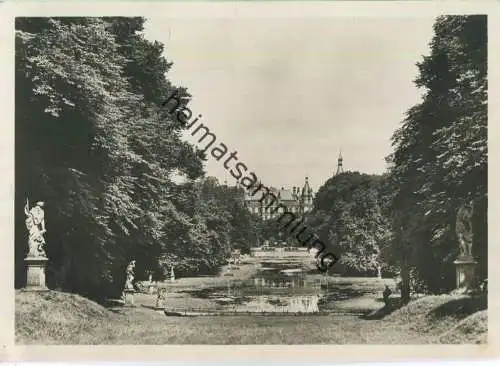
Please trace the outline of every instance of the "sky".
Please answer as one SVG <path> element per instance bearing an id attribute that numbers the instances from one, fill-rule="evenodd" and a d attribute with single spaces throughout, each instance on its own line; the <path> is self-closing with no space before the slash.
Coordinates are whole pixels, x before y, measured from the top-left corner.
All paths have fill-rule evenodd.
<path id="1" fill-rule="evenodd" d="M 166 77 L 174 84 L 187 87 L 193 98 L 189 106 L 194 115 L 201 114 L 200 122 L 207 126 L 231 151 L 237 151 L 237 157 L 268 186 L 281 187 L 302 186 L 307 175 L 314 192 L 335 173 L 340 149 L 344 159 L 344 170 L 375 174 L 383 173 L 386 169 L 385 157 L 393 151 L 389 140 L 401 122 L 406 111 L 420 100 L 422 92 L 412 83 L 419 73 L 415 64 L 428 54 L 434 18 L 366 18 L 252 18 L 169 18 L 161 14 L 147 19 L 144 35 L 147 39 L 161 41 L 165 46 L 164 57 L 174 64 Z M 232 185 L 237 183 L 219 161 L 210 158 L 206 163 L 206 173 Z M 186 134 L 186 138 L 194 143 L 198 140 Z"/>

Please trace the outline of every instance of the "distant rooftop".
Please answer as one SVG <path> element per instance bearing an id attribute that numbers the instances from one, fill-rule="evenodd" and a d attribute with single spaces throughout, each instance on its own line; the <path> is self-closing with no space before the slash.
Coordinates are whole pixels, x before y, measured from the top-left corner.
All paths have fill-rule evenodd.
<path id="1" fill-rule="evenodd" d="M 282 201 L 295 201 L 295 199 L 291 190 L 290 189 L 286 189 L 284 188 L 278 189 L 274 187 L 269 187 L 270 192 L 272 193 Z M 267 195 L 267 191 L 264 187 L 258 191 L 252 196 L 253 191 L 247 191 L 246 195 L 245 196 L 245 200 L 250 201 L 254 200 L 257 201 L 261 199 L 263 195 Z"/>

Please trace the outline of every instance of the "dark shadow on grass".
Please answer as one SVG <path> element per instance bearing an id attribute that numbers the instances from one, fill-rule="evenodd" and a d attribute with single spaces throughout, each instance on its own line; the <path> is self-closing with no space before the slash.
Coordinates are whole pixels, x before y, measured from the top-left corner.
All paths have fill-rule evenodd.
<path id="1" fill-rule="evenodd" d="M 100 304 L 103 306 L 107 308 L 116 307 L 123 307 L 124 305 L 124 304 L 123 300 L 119 299 L 106 299 Z"/>
<path id="2" fill-rule="evenodd" d="M 141 307 L 154 310 L 161 310 L 161 308 L 158 308 L 154 306 L 147 305 L 141 304 Z"/>
<path id="3" fill-rule="evenodd" d="M 179 317 L 185 317 L 187 316 L 179 312 L 171 311 L 166 311 L 165 309 L 164 313 L 166 316 Z"/>
<path id="4" fill-rule="evenodd" d="M 123 309 L 125 308 L 121 307 L 123 308 L 109 308 L 107 309 L 115 314 L 123 315 Z"/>
<path id="5" fill-rule="evenodd" d="M 360 316 L 361 319 L 368 320 L 378 320 L 382 319 L 393 312 L 401 307 L 401 299 L 398 297 L 394 297 L 389 299 L 389 303 L 381 308 L 373 311 L 368 312 Z M 379 299 L 383 301 L 382 297 Z M 377 301 L 379 300 L 378 298 Z"/>
<path id="6" fill-rule="evenodd" d="M 487 295 L 482 294 L 473 296 L 461 298 L 454 300 L 449 301 L 436 308 L 429 313 L 428 316 L 437 319 L 452 316 L 457 318 L 462 319 L 476 312 L 487 309 Z"/>

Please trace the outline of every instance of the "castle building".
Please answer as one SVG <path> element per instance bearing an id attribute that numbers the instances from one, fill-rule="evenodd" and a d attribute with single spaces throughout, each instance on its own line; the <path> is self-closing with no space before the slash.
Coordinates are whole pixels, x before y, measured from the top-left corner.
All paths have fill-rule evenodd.
<path id="1" fill-rule="evenodd" d="M 260 216 L 262 220 L 267 220 L 278 217 L 285 211 L 281 206 L 277 211 L 276 209 L 279 204 L 285 206 L 287 211 L 296 214 L 297 216 L 311 211 L 313 200 L 313 192 L 306 176 L 305 182 L 302 188 L 294 186 L 292 189 L 282 188 L 278 189 L 274 187 L 269 187 L 269 191 L 277 198 L 277 201 L 273 202 L 274 198 L 264 190 L 260 190 L 253 196 L 249 193 L 245 194 L 245 205 L 251 212 Z"/>
<path id="2" fill-rule="evenodd" d="M 281 204 L 286 207 L 286 210 L 299 216 L 312 210 L 314 195 L 306 176 L 305 182 L 302 188 L 294 186 L 291 190 L 283 187 L 279 189 L 270 186 L 269 191 L 277 198 L 277 202 L 273 202 L 274 198 L 264 190 L 260 190 L 254 196 L 246 191 L 244 198 L 245 205 L 252 213 L 256 214 L 264 220 L 276 218 L 282 215 L 285 210 L 281 207 L 276 211 L 277 206 Z M 337 170 L 335 175 L 344 173 L 342 152 L 340 151 L 337 163 Z"/>

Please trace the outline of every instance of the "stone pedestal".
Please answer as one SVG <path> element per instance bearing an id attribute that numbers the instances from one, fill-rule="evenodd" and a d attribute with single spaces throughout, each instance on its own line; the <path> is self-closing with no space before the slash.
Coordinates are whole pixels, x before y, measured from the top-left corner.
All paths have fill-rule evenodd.
<path id="1" fill-rule="evenodd" d="M 26 290 L 34 290 L 32 291 L 40 290 L 38 291 L 49 290 L 46 286 L 45 279 L 45 272 L 46 264 L 49 258 L 43 257 L 26 257 L 25 260 L 27 268 L 27 279 Z"/>
<path id="2" fill-rule="evenodd" d="M 134 306 L 134 292 L 136 291 L 127 289 L 125 290 L 124 291 L 124 299 L 125 305 Z"/>
<path id="3" fill-rule="evenodd" d="M 456 267 L 456 285 L 457 289 L 464 289 L 466 290 L 475 288 L 475 269 L 477 262 L 471 257 L 459 257 L 454 263 Z"/>

